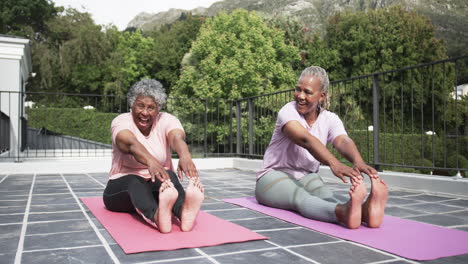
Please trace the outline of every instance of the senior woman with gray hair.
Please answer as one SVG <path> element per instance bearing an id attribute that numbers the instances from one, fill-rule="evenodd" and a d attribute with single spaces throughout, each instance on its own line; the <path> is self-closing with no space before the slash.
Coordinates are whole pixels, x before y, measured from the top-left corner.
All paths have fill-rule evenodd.
<path id="1" fill-rule="evenodd" d="M 296 211 L 305 217 L 317 220 L 338 223 L 352 229 L 357 228 L 364 222 L 369 227 L 378 227 L 382 224 L 388 193 L 387 185 L 379 178 L 377 171 L 364 162 L 355 144 L 347 135 L 342 122 L 337 115 L 327 110 L 328 104 L 328 89 L 329 83 L 328 76 L 325 70 L 316 66 L 312 66 L 305 69 L 302 73 L 295 88 L 294 101 L 288 103 L 279 111 L 272 139 L 265 153 L 262 168 L 257 174 L 257 179 L 255 193 L 258 202 L 264 205 L 277 208 Z M 333 173 L 345 183 L 349 177 L 352 185 L 349 191 L 349 198 L 342 199 L 328 188 L 318 174 L 320 164 L 328 165 Z M 326 147 L 326 143 L 331 143 L 343 156 L 353 164 L 353 168 L 343 165 Z M 367 174 L 370 178 L 372 186 L 368 199 L 364 202 L 367 192 L 361 173 Z"/>
<path id="2" fill-rule="evenodd" d="M 182 126 L 178 119 L 172 115 L 160 111 L 166 102 L 166 95 L 163 87 L 157 80 L 145 79 L 138 82 L 131 87 L 127 95 L 128 103 L 131 109 L 129 113 L 125 113 L 118 116 L 113 120 L 111 126 L 113 155 L 109 180 L 105 189 L 103 196 L 104 203 L 107 209 L 118 212 L 137 212 L 148 223 L 163 233 L 171 232 L 173 215 L 180 219 L 181 231 L 190 231 L 193 225 L 204 198 L 204 189 L 199 179 L 197 170 L 193 162 L 185 140 L 185 134 Z M 178 170 L 179 180 L 173 170 L 170 147 L 179 155 Z M 179 181 L 183 179 L 183 174 L 190 180 L 185 192 Z"/>

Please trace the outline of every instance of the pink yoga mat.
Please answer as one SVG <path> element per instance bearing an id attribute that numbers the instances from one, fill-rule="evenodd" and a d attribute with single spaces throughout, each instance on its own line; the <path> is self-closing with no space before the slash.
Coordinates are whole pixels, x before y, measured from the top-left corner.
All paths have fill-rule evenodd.
<path id="1" fill-rule="evenodd" d="M 249 197 L 245 198 L 224 199 L 224 201 L 245 207 L 280 219 L 295 224 L 305 227 L 330 235 L 362 244 L 410 259 L 419 260 L 429 260 L 468 253 L 468 232 L 452 229 L 437 226 L 390 216 L 385 216 L 383 226 L 374 229 L 363 226 L 357 229 L 351 230 L 336 224 L 328 223 L 305 218 L 294 212 L 269 207 L 258 204 L 254 197 Z"/>
<path id="2" fill-rule="evenodd" d="M 146 223 L 137 215 L 126 213 L 118 213 L 107 210 L 104 205 L 101 197 L 80 198 L 115 240 L 127 254 L 150 251 L 154 251 L 171 250 L 185 248 L 193 248 L 218 245 L 228 243 L 267 239 L 267 238 L 238 225 L 229 222 L 204 212 L 200 211 L 193 230 L 189 232 L 182 232 L 178 226 L 173 224 L 172 232 L 168 234 L 162 234 Z"/>

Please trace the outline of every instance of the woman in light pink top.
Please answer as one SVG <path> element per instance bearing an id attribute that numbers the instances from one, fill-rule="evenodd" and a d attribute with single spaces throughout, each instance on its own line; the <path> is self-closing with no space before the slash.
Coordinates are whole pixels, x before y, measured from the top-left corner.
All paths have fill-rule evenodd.
<path id="1" fill-rule="evenodd" d="M 329 83 L 328 76 L 325 70 L 316 66 L 311 66 L 303 71 L 296 86 L 294 97 L 294 101 L 287 104 L 279 111 L 275 129 L 270 143 L 264 155 L 263 167 L 257 174 L 257 178 L 255 194 L 259 203 L 272 207 L 296 211 L 305 217 L 322 221 L 339 223 L 349 228 L 358 228 L 363 221 L 370 227 L 378 227 L 382 224 L 388 193 L 388 189 L 386 185 L 379 177 L 376 170 L 364 162 L 355 144 L 347 135 L 342 122 L 337 115 L 327 110 L 328 104 L 328 89 Z M 352 185 L 349 192 L 349 198 L 343 199 L 332 192 L 323 182 L 318 173 L 320 164 L 329 165 L 333 174 L 346 183 L 349 177 Z M 352 168 L 341 163 L 326 147 L 326 143 L 331 143 L 341 154 L 353 164 Z M 368 199 L 364 202 L 367 192 L 361 173 L 369 174 L 372 186 L 371 192 Z"/>
<path id="2" fill-rule="evenodd" d="M 127 98 L 131 111 L 118 116 L 113 120 L 111 126 L 113 155 L 109 180 L 103 195 L 104 202 L 108 210 L 119 212 L 136 212 L 142 216 L 144 220 L 163 233 L 171 232 L 173 215 L 179 219 L 182 231 L 191 231 L 197 215 L 204 198 L 203 187 L 199 179 L 197 170 L 193 162 L 186 143 L 184 130 L 178 119 L 168 113 L 160 112 L 166 101 L 166 95 L 163 87 L 157 80 L 145 79 L 133 85 L 129 90 Z M 170 148 L 174 150 L 179 156 L 178 169 L 178 178 L 173 171 Z M 185 192 L 178 179 L 182 180 L 184 174 L 190 180 Z"/>

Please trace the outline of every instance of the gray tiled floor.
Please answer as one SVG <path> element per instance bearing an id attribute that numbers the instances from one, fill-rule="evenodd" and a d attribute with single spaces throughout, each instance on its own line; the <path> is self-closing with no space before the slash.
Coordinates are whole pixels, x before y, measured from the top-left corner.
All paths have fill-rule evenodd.
<path id="1" fill-rule="evenodd" d="M 252 196 L 256 177 L 253 172 L 230 169 L 221 170 L 201 171 L 201 176 L 206 189 L 206 197 L 202 209 L 216 216 L 248 228 L 270 238 L 269 240 L 228 244 L 210 247 L 145 253 L 126 255 L 94 217 L 79 200 L 79 197 L 100 196 L 108 177 L 103 173 L 78 174 L 8 175 L 0 176 L 0 263 L 15 263 L 15 259 L 24 263 L 175 263 L 324 263 L 416 263 L 398 256 L 339 239 L 307 229 L 240 207 L 222 202 L 223 198 Z M 391 190 L 386 214 L 399 217 L 468 231 L 468 197 L 464 198 L 428 194 L 406 190 Z M 429 263 L 468 263 L 468 254 L 426 262 Z M 329 186 L 338 194 L 346 194 L 348 186 L 334 183 Z"/>

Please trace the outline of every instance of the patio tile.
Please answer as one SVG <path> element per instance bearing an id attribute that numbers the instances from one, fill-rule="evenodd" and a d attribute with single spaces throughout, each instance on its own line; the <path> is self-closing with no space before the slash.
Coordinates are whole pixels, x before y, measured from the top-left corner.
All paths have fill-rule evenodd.
<path id="1" fill-rule="evenodd" d="M 9 264 L 14 263 L 15 259 L 16 253 L 10 253 L 8 254 L 0 254 L 0 264 Z"/>
<path id="2" fill-rule="evenodd" d="M 164 251 L 159 251 L 145 252 L 133 254 L 127 254 L 121 249 L 119 245 L 115 244 L 110 246 L 112 250 L 115 254 L 118 259 L 123 263 L 127 263 L 148 262 L 158 260 L 158 261 L 163 260 L 183 258 L 192 257 L 197 257 L 202 256 L 194 249 L 184 249 Z"/>
<path id="3" fill-rule="evenodd" d="M 0 238 L 8 238 L 15 237 L 19 236 L 22 228 L 22 224 L 9 224 L 5 225 L 0 225 Z"/>
<path id="4" fill-rule="evenodd" d="M 227 209 L 231 209 L 238 208 L 240 207 L 229 203 L 222 202 L 220 203 L 206 203 L 202 204 L 201 210 L 212 210 Z"/>
<path id="5" fill-rule="evenodd" d="M 460 210 L 460 208 L 446 205 L 444 205 L 437 203 L 423 203 L 425 204 L 410 205 L 406 206 L 402 206 L 402 208 L 411 209 L 428 213 L 443 213 L 455 211 Z"/>
<path id="6" fill-rule="evenodd" d="M 404 218 L 405 217 L 415 216 L 423 214 L 427 214 L 426 213 L 415 210 L 413 210 L 401 207 L 386 207 L 385 210 L 385 214 L 388 215 Z"/>
<path id="7" fill-rule="evenodd" d="M 274 249 L 276 250 L 271 250 L 251 252 L 221 256 L 214 257 L 216 261 L 225 264 L 255 263 L 270 263 L 285 264 L 296 263 L 300 264 L 305 263 L 310 263 L 310 262 L 286 251 L 281 249 Z"/>
<path id="8" fill-rule="evenodd" d="M 31 205 L 42 205 L 61 204 L 71 204 L 76 203 L 76 200 L 72 197 L 68 198 L 60 199 L 49 198 L 45 198 L 39 199 L 40 198 L 33 199 Z"/>
<path id="9" fill-rule="evenodd" d="M 51 194 L 55 193 L 58 194 L 65 193 L 69 193 L 69 189 L 65 187 L 61 187 L 53 188 L 49 186 L 48 187 L 40 188 L 35 188 L 33 191 L 34 194 Z"/>
<path id="10" fill-rule="evenodd" d="M 339 243 L 316 245 L 299 247 L 289 248 L 291 250 L 316 261 L 323 264 L 327 264 L 344 263 L 343 261 L 350 264 L 353 263 L 359 264 L 393 259 L 393 257 L 383 254 L 367 248 L 358 246 L 347 242 L 339 242 Z"/>
<path id="11" fill-rule="evenodd" d="M 387 205 L 390 206 L 400 206 L 404 205 L 417 204 L 421 203 L 421 201 L 415 200 L 409 198 L 405 198 L 389 197 L 388 202 L 387 200 Z"/>
<path id="12" fill-rule="evenodd" d="M 24 216 L 23 214 L 18 215 L 16 214 L 14 215 L 0 215 L 0 223 L 4 224 L 13 223 L 22 223 Z"/>
<path id="13" fill-rule="evenodd" d="M 455 256 L 428 261 L 422 262 L 425 264 L 464 264 L 468 263 L 468 254 L 463 255 Z"/>
<path id="14" fill-rule="evenodd" d="M 433 202 L 437 202 L 446 200 L 455 199 L 452 197 L 440 196 L 423 194 L 421 195 L 413 196 L 409 197 L 410 199 L 419 200 L 417 201 Z"/>
<path id="15" fill-rule="evenodd" d="M 455 229 L 464 231 L 468 231 L 468 226 L 463 226 L 461 227 L 457 227 L 453 229 Z"/>
<path id="16" fill-rule="evenodd" d="M 276 248 L 277 247 L 263 240 L 258 240 L 256 241 L 250 241 L 239 243 L 232 243 L 214 246 L 208 247 L 204 247 L 200 248 L 203 252 L 209 255 L 215 255 L 235 252 L 246 251 L 256 250 L 259 249 Z"/>
<path id="17" fill-rule="evenodd" d="M 110 234 L 107 231 L 107 230 L 101 227 L 98 227 L 98 229 L 99 233 L 103 236 L 109 245 L 117 244 Z"/>
<path id="18" fill-rule="evenodd" d="M 231 210 L 223 211 L 216 211 L 208 212 L 211 214 L 220 218 L 228 220 L 244 219 L 249 218 L 254 218 L 265 217 L 265 215 L 257 212 L 252 211 L 248 209 L 242 209 L 244 208 L 240 209 Z"/>
<path id="19" fill-rule="evenodd" d="M 81 248 L 65 249 L 46 251 L 23 252 L 22 257 L 22 263 L 47 264 L 77 263 L 89 263 L 110 264 L 114 263 L 102 245 L 98 247 L 91 247 Z"/>
<path id="20" fill-rule="evenodd" d="M 446 214 L 447 215 L 459 218 L 467 219 L 468 221 L 468 210 L 464 210 L 466 211 L 454 212 Z"/>
<path id="21" fill-rule="evenodd" d="M 27 199 L 23 200 L 16 199 L 14 200 L 6 200 L 0 201 L 0 207 L 17 206 L 26 206 L 28 201 Z"/>
<path id="22" fill-rule="evenodd" d="M 270 238 L 269 240 L 281 246 L 301 245 L 308 244 L 321 243 L 334 241 L 338 241 L 338 239 L 328 236 L 308 229 L 300 228 L 298 229 L 281 230 L 275 231 L 269 231 L 261 232 L 259 233 Z"/>
<path id="23" fill-rule="evenodd" d="M 29 198 L 29 194 L 19 194 L 16 192 L 12 192 L 10 193 L 0 193 L 0 201 L 3 200 L 27 200 Z"/>
<path id="24" fill-rule="evenodd" d="M 386 264 L 388 263 L 391 264 L 413 264 L 418 262 L 412 261 L 400 260 L 396 260 L 394 261 L 383 262 Z"/>
<path id="25" fill-rule="evenodd" d="M 468 219 L 464 219 L 452 216 L 449 216 L 444 214 L 438 215 L 440 214 L 433 214 L 431 215 L 420 216 L 412 217 L 407 217 L 406 219 L 418 221 L 436 225 L 445 226 L 465 225 L 468 224 Z"/>
<path id="26" fill-rule="evenodd" d="M 453 206 L 457 206 L 465 208 L 468 208 L 468 200 L 462 199 L 455 199 L 457 200 L 452 200 L 440 202 L 443 204 Z"/>
<path id="27" fill-rule="evenodd" d="M 249 229 L 254 231 L 257 230 L 265 230 L 269 229 L 286 228 L 295 227 L 297 226 L 280 220 L 269 217 L 264 217 L 266 218 L 262 218 L 247 220 L 234 220 L 230 222 L 243 226 Z"/>
<path id="28" fill-rule="evenodd" d="M 48 213 L 37 213 L 29 214 L 28 222 L 47 221 L 65 220 L 74 219 L 81 219 L 85 220 L 85 217 L 82 211 L 80 210 L 81 211 L 69 212 Z"/>
<path id="29" fill-rule="evenodd" d="M 80 208 L 76 202 L 75 203 L 59 204 L 32 205 L 30 208 L 30 212 L 56 212 L 65 211 L 76 210 L 80 210 Z"/>
<path id="30" fill-rule="evenodd" d="M 184 259 L 176 261 L 170 261 L 171 264 L 188 264 L 186 263 L 195 264 L 212 264 L 213 262 L 206 258 L 202 257 L 203 258 L 196 258 Z"/>
<path id="31" fill-rule="evenodd" d="M 15 253 L 18 247 L 19 237 L 18 235 L 18 237 L 2 238 L 0 238 L 0 254 L 13 253 Z M 0 257 L 1 259 L 1 255 Z"/>
<path id="32" fill-rule="evenodd" d="M 81 231 L 92 230 L 90 224 L 86 221 L 79 221 L 71 220 L 69 221 L 62 221 L 39 223 L 29 223 L 27 229 L 26 235 L 39 234 L 45 234 L 62 232 L 75 231 Z"/>
<path id="33" fill-rule="evenodd" d="M 390 188 L 389 195 L 391 197 L 402 197 L 410 195 L 415 195 L 420 193 L 414 192 L 405 191 L 397 190 L 391 190 Z M 408 197 L 406 198 L 410 198 L 412 197 Z"/>
<path id="34" fill-rule="evenodd" d="M 29 250 L 52 249 L 65 248 L 85 246 L 96 245 L 102 245 L 99 239 L 94 231 L 85 231 L 83 232 L 71 232 L 55 234 L 41 235 L 25 236 L 24 245 L 24 250 L 28 251 Z"/>
<path id="35" fill-rule="evenodd" d="M 20 213 L 24 213 L 26 209 L 26 207 L 24 206 L 15 206 L 13 207 L 0 207 L 0 214 L 9 214 Z"/>

